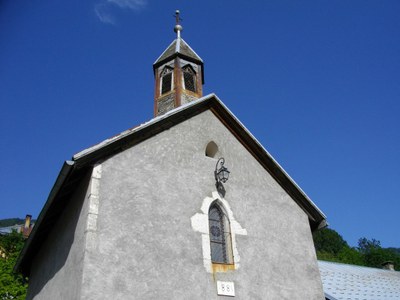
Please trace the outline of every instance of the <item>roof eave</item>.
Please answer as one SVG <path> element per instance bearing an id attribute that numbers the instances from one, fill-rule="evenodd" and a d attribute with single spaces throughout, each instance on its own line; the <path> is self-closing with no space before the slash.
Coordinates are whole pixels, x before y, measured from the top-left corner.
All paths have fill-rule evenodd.
<path id="1" fill-rule="evenodd" d="M 203 66 L 204 64 L 202 60 L 199 60 L 190 56 L 188 56 L 179 52 L 176 52 L 171 55 L 163 59 L 158 61 L 153 64 L 153 71 L 155 71 L 155 69 L 169 61 L 173 60 L 174 58 L 178 57 Z"/>
<path id="2" fill-rule="evenodd" d="M 215 95 L 215 97 L 223 108 L 222 112 L 226 111 L 229 116 L 235 121 L 231 122 L 228 128 L 233 127 L 235 132 L 239 132 L 244 131 L 238 139 L 249 137 L 242 142 L 242 143 L 275 179 L 291 196 L 296 202 L 307 214 L 310 220 L 312 232 L 314 231 L 327 226 L 326 217 L 324 214 L 298 185 L 263 146 L 239 120 Z M 226 115 L 221 118 L 228 121 L 229 120 Z"/>
<path id="3" fill-rule="evenodd" d="M 172 41 L 170 45 L 166 48 L 156 60 L 153 64 L 154 65 L 158 63 L 159 61 L 164 55 L 174 44 L 175 43 L 177 42 L 177 39 L 176 39 Z"/>
<path id="4" fill-rule="evenodd" d="M 28 276 L 30 272 L 30 268 L 27 264 L 27 260 L 33 252 L 29 250 L 34 247 L 37 240 L 37 236 L 41 233 L 43 229 L 46 225 L 45 223 L 48 212 L 52 209 L 55 200 L 59 192 L 70 175 L 74 167 L 75 162 L 71 161 L 65 161 L 55 182 L 51 190 L 47 200 L 31 232 L 28 239 L 27 239 L 14 267 L 14 272 L 20 272 L 26 276 Z"/>
<path id="5" fill-rule="evenodd" d="M 214 94 L 210 94 L 182 106 L 176 108 L 162 115 L 156 117 L 141 125 L 125 131 L 120 134 L 115 136 L 100 143 L 77 153 L 72 157 L 78 168 L 82 167 L 89 163 L 92 164 L 102 158 L 112 155 L 141 142 L 142 141 L 183 121 L 189 117 L 207 109 L 208 100 L 216 96 Z"/>

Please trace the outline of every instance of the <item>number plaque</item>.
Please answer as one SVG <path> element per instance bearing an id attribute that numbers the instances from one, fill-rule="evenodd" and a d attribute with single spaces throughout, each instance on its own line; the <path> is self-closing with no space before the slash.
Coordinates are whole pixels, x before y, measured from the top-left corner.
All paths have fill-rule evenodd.
<path id="1" fill-rule="evenodd" d="M 217 294 L 219 295 L 230 296 L 234 297 L 235 295 L 234 284 L 233 282 L 217 281 Z"/>

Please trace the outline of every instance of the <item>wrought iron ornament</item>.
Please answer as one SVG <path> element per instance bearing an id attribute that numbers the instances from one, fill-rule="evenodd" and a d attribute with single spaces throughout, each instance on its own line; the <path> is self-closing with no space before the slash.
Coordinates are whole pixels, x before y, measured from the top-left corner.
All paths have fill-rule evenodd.
<path id="1" fill-rule="evenodd" d="M 226 160 L 222 157 L 217 161 L 216 168 L 214 173 L 215 177 L 215 179 L 219 184 L 220 182 L 224 183 L 228 180 L 230 172 L 224 165 L 225 161 Z"/>

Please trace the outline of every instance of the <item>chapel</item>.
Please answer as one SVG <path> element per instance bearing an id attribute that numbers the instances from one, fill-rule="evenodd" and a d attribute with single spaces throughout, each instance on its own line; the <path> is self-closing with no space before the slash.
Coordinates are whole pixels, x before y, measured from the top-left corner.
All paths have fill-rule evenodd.
<path id="1" fill-rule="evenodd" d="M 182 25 L 176 11 L 175 38 L 154 62 L 154 118 L 143 124 L 124 131 L 76 154 L 64 163 L 16 265 L 16 270 L 29 277 L 28 299 L 229 299 L 279 299 L 318 300 L 325 299 L 311 232 L 326 226 L 326 217 L 314 203 L 240 121 L 215 94 L 203 95 L 204 62 L 182 37 Z"/>

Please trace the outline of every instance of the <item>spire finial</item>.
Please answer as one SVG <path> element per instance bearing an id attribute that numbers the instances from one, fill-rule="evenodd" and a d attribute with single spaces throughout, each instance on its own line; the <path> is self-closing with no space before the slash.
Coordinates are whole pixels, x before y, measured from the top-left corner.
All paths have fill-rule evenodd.
<path id="1" fill-rule="evenodd" d="M 180 33 L 183 29 L 184 28 L 180 25 L 180 21 L 182 21 L 182 19 L 180 17 L 180 11 L 178 10 L 176 10 L 175 15 L 176 24 L 174 28 L 174 32 L 178 33 L 177 34 L 177 38 L 180 38 Z"/>

